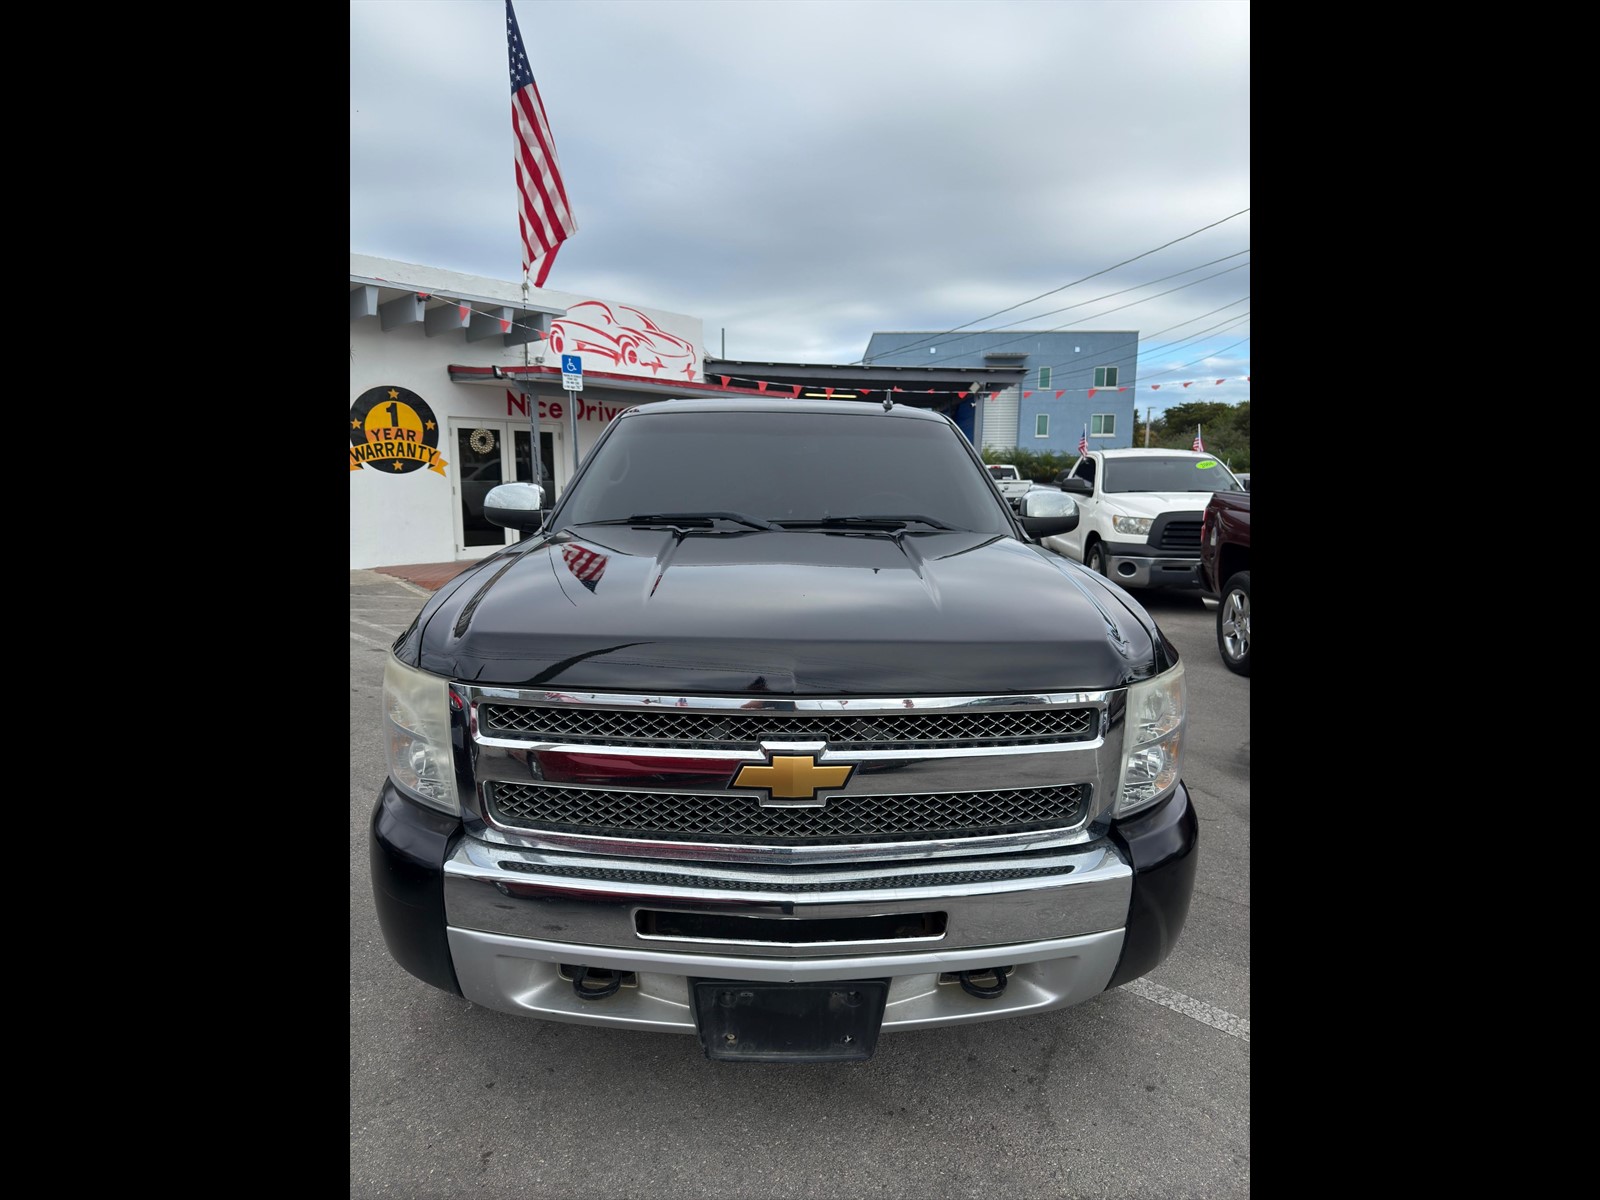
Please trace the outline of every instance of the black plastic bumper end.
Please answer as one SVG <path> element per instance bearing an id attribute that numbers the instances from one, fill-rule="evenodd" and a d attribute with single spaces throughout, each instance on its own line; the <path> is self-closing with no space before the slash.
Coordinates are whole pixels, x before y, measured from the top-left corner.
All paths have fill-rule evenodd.
<path id="1" fill-rule="evenodd" d="M 1122 954 L 1107 988 L 1120 986 L 1150 972 L 1168 956 L 1180 935 L 1190 907 L 1198 859 L 1198 820 L 1186 789 L 1181 781 L 1173 795 L 1152 809 L 1114 825 L 1112 833 L 1134 868 L 1133 889 Z"/>
<path id="2" fill-rule="evenodd" d="M 401 967 L 424 982 L 455 995 L 462 995 L 448 946 L 443 894 L 443 864 L 463 827 L 457 819 L 406 800 L 386 779 L 374 809 L 370 826 L 372 884 L 379 924 L 390 954 Z"/>

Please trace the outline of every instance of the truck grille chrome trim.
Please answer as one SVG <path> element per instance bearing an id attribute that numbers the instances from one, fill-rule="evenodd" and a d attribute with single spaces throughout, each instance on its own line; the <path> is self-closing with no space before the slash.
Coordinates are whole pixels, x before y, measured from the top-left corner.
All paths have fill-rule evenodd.
<path id="1" fill-rule="evenodd" d="M 494 818 L 509 830 L 581 832 L 586 835 L 657 840 L 796 842 L 896 840 L 981 836 L 1049 828 L 1070 829 L 1082 823 L 1091 809 L 1088 784 L 1009 790 L 891 795 L 838 795 L 822 808 L 763 808 L 753 796 L 544 786 L 498 781 L 485 785 Z"/>
<path id="2" fill-rule="evenodd" d="M 486 703 L 479 707 L 480 728 L 486 735 L 554 742 L 711 749 L 739 749 L 764 740 L 824 740 L 833 751 L 871 749 L 918 749 L 1045 744 L 1094 738 L 1099 733 L 1099 711 L 1094 708 L 1035 708 L 1018 711 L 971 711 L 920 713 L 865 713 L 843 712 L 794 714 L 630 710 L 626 711 Z"/>

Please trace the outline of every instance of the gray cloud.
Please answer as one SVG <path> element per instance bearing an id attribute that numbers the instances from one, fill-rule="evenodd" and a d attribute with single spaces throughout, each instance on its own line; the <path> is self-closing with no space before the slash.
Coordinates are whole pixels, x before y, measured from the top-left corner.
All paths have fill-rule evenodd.
<path id="1" fill-rule="evenodd" d="M 885 0 L 839 3 L 828 0 L 521 0 L 515 5 L 580 229 L 561 249 L 549 286 L 699 316 L 710 352 L 751 360 L 855 361 L 874 330 L 952 330 L 1143 253 L 1249 207 L 1249 5 L 1246 0 Z M 520 279 L 503 0 L 351 0 L 351 251 L 507 280 Z M 1217 374 L 1249 374 L 1249 266 L 1126 308 L 1127 304 L 1249 260 L 1246 254 L 1158 285 L 1149 282 L 1250 248 L 1248 212 L 1207 232 L 975 327 L 1139 329 L 1147 347 L 1176 345 L 1141 362 L 1141 376 L 1215 358 Z M 1247 400 L 1249 386 L 1229 380 L 1206 399 Z M 1243 321 L 1183 344 L 1204 328 Z"/>

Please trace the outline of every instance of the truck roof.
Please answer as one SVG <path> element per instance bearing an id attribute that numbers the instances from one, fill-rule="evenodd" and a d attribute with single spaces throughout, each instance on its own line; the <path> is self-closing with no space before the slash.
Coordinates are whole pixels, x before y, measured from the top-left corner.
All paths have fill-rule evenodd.
<path id="1" fill-rule="evenodd" d="M 770 412 L 845 415 L 855 417 L 924 420 L 943 422 L 949 420 L 942 413 L 905 404 L 896 404 L 887 411 L 879 401 L 748 397 L 720 397 L 716 398 L 680 398 L 644 403 L 619 415 L 635 417 L 672 412 L 736 413 Z"/>
<path id="2" fill-rule="evenodd" d="M 1208 459 L 1218 457 L 1211 451 L 1195 451 L 1183 449 L 1139 448 L 1112 448 L 1100 450 L 1091 450 L 1091 452 L 1108 457 L 1162 457 L 1183 456 Z"/>

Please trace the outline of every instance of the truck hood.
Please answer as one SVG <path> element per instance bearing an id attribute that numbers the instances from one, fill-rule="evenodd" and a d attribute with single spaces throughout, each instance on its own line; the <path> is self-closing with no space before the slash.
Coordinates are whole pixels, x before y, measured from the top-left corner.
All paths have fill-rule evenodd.
<path id="1" fill-rule="evenodd" d="M 1177 655 L 1145 612 L 1120 588 L 1037 546 L 989 534 L 789 531 L 690 532 L 587 526 L 525 541 L 478 564 L 439 589 L 395 648 L 402 660 L 455 680 L 498 686 L 681 695 L 949 695 L 1086 690 L 1120 686 L 1163 670 Z"/>
<path id="2" fill-rule="evenodd" d="M 1137 492 L 1133 493 L 1106 493 L 1100 498 L 1104 504 L 1124 515 L 1156 517 L 1164 513 L 1189 510 L 1198 514 L 1203 512 L 1214 493 L 1206 492 Z"/>

